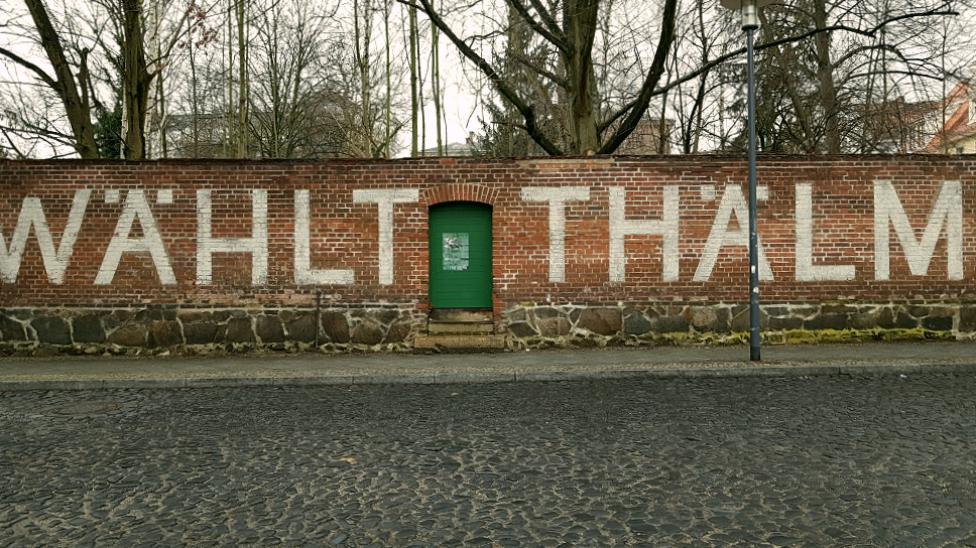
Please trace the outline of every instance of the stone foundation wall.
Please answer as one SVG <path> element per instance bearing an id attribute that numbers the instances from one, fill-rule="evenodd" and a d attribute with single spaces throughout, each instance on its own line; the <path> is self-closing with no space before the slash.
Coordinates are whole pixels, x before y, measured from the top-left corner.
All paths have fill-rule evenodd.
<path id="1" fill-rule="evenodd" d="M 415 337 L 426 332 L 427 315 L 412 304 L 376 305 L 355 307 L 228 309 L 181 308 L 174 306 L 116 309 L 82 308 L 0 309 L 0 352 L 7 354 L 136 354 L 170 352 L 198 354 L 260 350 L 284 352 L 313 351 L 334 352 L 412 351 Z M 503 311 L 497 324 L 497 332 L 507 335 L 509 349 L 741 343 L 748 341 L 748 306 L 741 304 L 677 304 L 669 303 L 598 305 L 520 303 Z M 933 339 L 976 340 L 976 303 L 936 303 L 806 304 L 771 304 L 763 307 L 761 324 L 766 343 L 836 342 Z"/>
<path id="2" fill-rule="evenodd" d="M 599 306 L 522 303 L 505 310 L 504 317 L 513 347 L 533 348 L 585 346 L 724 343 L 748 342 L 749 306 L 742 304 L 660 304 Z M 822 304 L 772 304 L 761 307 L 761 323 L 764 339 L 771 343 L 828 342 L 908 339 L 976 339 L 976 303 L 880 303 L 860 304 L 826 303 Z"/>
<path id="3" fill-rule="evenodd" d="M 7 353 L 33 352 L 37 350 L 83 354 L 136 354 L 174 350 L 192 353 L 201 353 L 263 349 L 275 351 L 402 351 L 411 348 L 414 335 L 426 326 L 426 316 L 418 313 L 414 306 L 377 305 L 361 307 L 330 307 L 317 309 L 211 309 L 158 306 L 136 309 L 0 309 L 0 348 Z"/>

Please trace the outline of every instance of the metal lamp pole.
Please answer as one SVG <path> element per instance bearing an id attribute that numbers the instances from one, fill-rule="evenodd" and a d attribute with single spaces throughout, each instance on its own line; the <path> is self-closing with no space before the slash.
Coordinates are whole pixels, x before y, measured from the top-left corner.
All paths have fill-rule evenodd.
<path id="1" fill-rule="evenodd" d="M 748 142 L 749 228 L 749 259 L 750 281 L 749 295 L 750 309 L 750 361 L 759 361 L 761 357 L 761 343 L 759 297 L 758 239 L 757 222 L 757 186 L 756 163 L 755 94 L 754 35 L 759 26 L 758 9 L 775 0 L 721 0 L 721 5 L 726 8 L 740 11 L 742 27 L 746 34 L 747 42 L 747 80 Z"/>

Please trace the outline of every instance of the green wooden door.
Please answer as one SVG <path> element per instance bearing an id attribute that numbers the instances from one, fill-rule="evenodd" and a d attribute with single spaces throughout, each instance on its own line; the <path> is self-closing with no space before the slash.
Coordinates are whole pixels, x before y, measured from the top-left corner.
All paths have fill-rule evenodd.
<path id="1" fill-rule="evenodd" d="M 453 202 L 433 206 L 429 212 L 429 254 L 430 258 L 429 295 L 432 308 L 492 309 L 492 210 L 490 206 L 468 202 Z"/>

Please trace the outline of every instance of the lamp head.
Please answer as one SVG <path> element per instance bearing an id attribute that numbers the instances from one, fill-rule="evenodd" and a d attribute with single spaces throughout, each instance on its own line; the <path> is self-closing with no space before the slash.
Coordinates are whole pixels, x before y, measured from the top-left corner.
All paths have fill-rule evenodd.
<path id="1" fill-rule="evenodd" d="M 763 7 L 778 0 L 720 0 L 721 6 L 727 9 L 740 11 L 743 30 L 755 29 L 759 27 L 758 10 Z"/>

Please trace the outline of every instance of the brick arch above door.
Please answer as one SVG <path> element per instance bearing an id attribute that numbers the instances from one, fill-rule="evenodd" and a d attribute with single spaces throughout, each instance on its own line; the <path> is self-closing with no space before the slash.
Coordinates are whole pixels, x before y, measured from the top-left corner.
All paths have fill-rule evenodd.
<path id="1" fill-rule="evenodd" d="M 493 206 L 498 192 L 497 190 L 483 185 L 463 183 L 449 183 L 428 188 L 422 191 L 420 199 L 421 203 L 428 206 L 449 202 L 474 202 Z"/>

